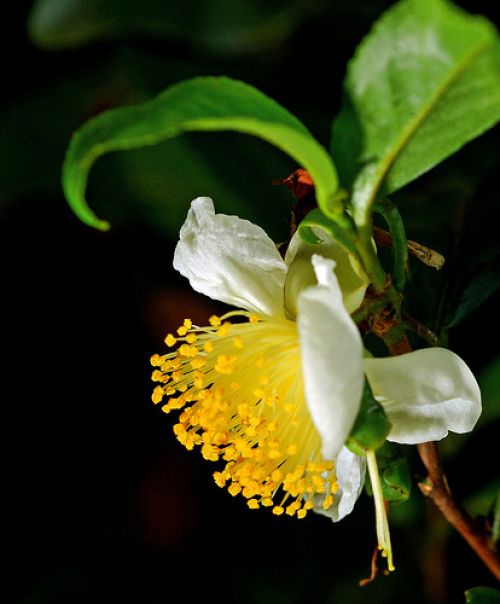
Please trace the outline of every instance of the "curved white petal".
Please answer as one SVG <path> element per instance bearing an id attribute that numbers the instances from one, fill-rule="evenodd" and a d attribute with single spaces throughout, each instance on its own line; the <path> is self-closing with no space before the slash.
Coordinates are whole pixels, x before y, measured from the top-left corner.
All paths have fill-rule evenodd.
<path id="1" fill-rule="evenodd" d="M 285 286 L 285 301 L 292 315 L 296 314 L 295 309 L 296 301 L 301 290 L 308 285 L 315 283 L 315 276 L 311 261 L 312 255 L 317 254 L 325 258 L 329 258 L 335 260 L 335 273 L 341 289 L 344 303 L 349 313 L 354 312 L 360 305 L 363 300 L 369 281 L 366 275 L 357 262 L 345 249 L 340 243 L 327 233 L 320 229 L 313 229 L 317 237 L 321 239 L 321 243 L 311 245 L 304 242 L 297 233 L 293 236 L 286 253 L 285 260 L 289 268 Z"/>
<path id="2" fill-rule="evenodd" d="M 343 446 L 336 460 L 336 473 L 339 490 L 334 496 L 334 503 L 328 510 L 324 510 L 321 505 L 323 499 L 318 496 L 315 500 L 315 506 L 314 511 L 329 517 L 335 522 L 340 521 L 352 511 L 356 502 L 364 487 L 366 471 L 366 459 L 354 454 Z"/>
<path id="3" fill-rule="evenodd" d="M 415 444 L 444 438 L 451 431 L 463 434 L 473 429 L 481 413 L 481 396 L 479 387 L 473 374 L 463 360 L 451 351 L 441 348 L 429 348 L 395 357 L 365 359 L 365 369 L 376 398 L 382 403 L 393 426 L 387 440 L 405 444 Z"/>
<path id="4" fill-rule="evenodd" d="M 352 427 L 358 412 L 364 382 L 363 363 L 363 344 L 358 330 L 344 306 L 339 285 L 333 270 L 335 261 L 325 259 L 319 256 L 313 256 L 312 260 L 318 282 L 318 285 L 305 288 L 299 296 L 297 321 L 301 348 L 301 356 L 305 395 L 312 419 L 322 439 L 322 453 L 325 459 L 334 459 L 340 451 Z"/>
<path id="5" fill-rule="evenodd" d="M 173 266 L 183 275 L 188 278 L 193 289 L 212 298 L 249 311 L 272 316 L 283 316 L 283 294 L 286 266 L 273 242 L 261 228 L 246 220 L 222 214 L 215 214 L 213 202 L 209 197 L 198 197 L 192 203 L 185 222 L 180 230 L 180 238 L 175 250 Z"/>

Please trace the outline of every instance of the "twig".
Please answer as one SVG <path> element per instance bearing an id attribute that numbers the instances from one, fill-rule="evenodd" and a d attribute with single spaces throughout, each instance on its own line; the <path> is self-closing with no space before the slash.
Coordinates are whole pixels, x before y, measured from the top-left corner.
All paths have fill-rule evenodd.
<path id="1" fill-rule="evenodd" d="M 379 553 L 379 548 L 377 543 L 374 549 L 371 560 L 371 572 L 370 576 L 366 578 L 359 581 L 359 587 L 363 587 L 370 583 L 374 581 L 378 573 L 377 561 Z"/>
<path id="2" fill-rule="evenodd" d="M 472 518 L 460 505 L 455 499 L 450 490 L 444 473 L 437 442 L 427 442 L 417 445 L 420 457 L 428 473 L 427 479 L 418 484 L 423 494 L 430 498 L 449 523 L 459 532 L 473 550 L 497 579 L 500 580 L 500 554 L 494 549 L 488 532 L 482 527 L 476 524 Z M 397 341 L 387 343 L 392 356 L 410 352 L 411 348 L 408 338 L 404 337 Z"/>
<path id="3" fill-rule="evenodd" d="M 500 581 L 500 556 L 492 547 L 488 533 L 481 529 L 464 509 L 458 503 L 454 498 L 448 486 L 442 465 L 437 442 L 428 442 L 417 445 L 420 457 L 428 472 L 428 479 L 420 483 L 419 486 L 424 495 L 430 498 L 450 524 L 458 531 L 496 578 Z"/>

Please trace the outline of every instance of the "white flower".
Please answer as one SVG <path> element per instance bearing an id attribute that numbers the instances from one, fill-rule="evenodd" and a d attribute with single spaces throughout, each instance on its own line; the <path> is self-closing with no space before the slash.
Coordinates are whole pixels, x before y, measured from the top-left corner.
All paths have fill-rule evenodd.
<path id="1" fill-rule="evenodd" d="M 303 517 L 310 508 L 338 521 L 351 511 L 364 484 L 365 460 L 349 452 L 344 445 L 357 416 L 366 373 L 375 395 L 384 407 L 393 426 L 388 440 L 412 444 L 443 438 L 449 431 L 466 432 L 473 428 L 481 411 L 480 393 L 473 375 L 460 357 L 445 349 L 422 350 L 393 358 L 363 358 L 363 341 L 350 315 L 361 303 L 367 286 L 366 277 L 346 251 L 325 234 L 323 243 L 310 247 L 294 236 L 283 260 L 271 239 L 261 228 L 235 216 L 215 214 L 212 199 L 203 196 L 193 201 L 176 247 L 174 265 L 197 291 L 242 310 L 230 312 L 220 318 L 212 316 L 209 327 L 194 327 L 188 318 L 175 336 L 168 334 L 166 344 L 177 347 L 174 352 L 152 357 L 156 387 L 152 398 L 156 403 L 169 396 L 163 410 L 182 409 L 174 432 L 186 447 L 200 446 L 205 458 L 226 463 L 213 477 L 233 495 L 242 493 L 251 508 L 272 506 L 274 514 L 286 513 Z"/>

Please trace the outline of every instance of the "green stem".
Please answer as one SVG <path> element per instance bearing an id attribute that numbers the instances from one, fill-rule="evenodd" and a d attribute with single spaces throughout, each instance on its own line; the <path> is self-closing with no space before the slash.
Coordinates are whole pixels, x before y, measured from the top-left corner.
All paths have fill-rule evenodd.
<path id="1" fill-rule="evenodd" d="M 405 285 L 408 257 L 408 248 L 404 225 L 400 213 L 394 204 L 386 198 L 377 202 L 374 206 L 374 211 L 381 215 L 384 219 L 388 226 L 392 241 L 392 247 L 394 258 L 394 264 L 392 276 L 393 285 L 397 291 L 402 291 Z"/>
<path id="2" fill-rule="evenodd" d="M 371 283 L 373 290 L 378 294 L 383 294 L 387 288 L 387 276 L 381 264 L 372 241 L 372 230 L 371 224 L 358 227 L 358 236 L 356 242 L 356 247 L 364 269 Z"/>

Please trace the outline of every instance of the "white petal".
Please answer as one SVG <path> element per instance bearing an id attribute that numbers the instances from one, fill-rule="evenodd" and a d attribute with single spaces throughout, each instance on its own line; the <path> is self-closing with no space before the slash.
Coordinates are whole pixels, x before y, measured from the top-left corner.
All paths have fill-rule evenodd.
<path id="1" fill-rule="evenodd" d="M 441 348 L 429 348 L 395 357 L 380 359 L 365 359 L 365 370 L 375 395 L 383 405 L 392 425 L 388 440 L 406 444 L 415 444 L 444 438 L 451 431 L 463 434 L 473 429 L 481 413 L 481 395 L 476 379 L 464 361 L 451 351 Z"/>
<path id="2" fill-rule="evenodd" d="M 285 260 L 289 268 L 285 289 L 287 302 L 290 307 L 294 308 L 298 295 L 303 288 L 315 282 L 313 269 L 310 260 L 314 254 L 335 260 L 335 272 L 342 292 L 344 303 L 349 313 L 354 312 L 360 305 L 364 297 L 369 282 L 366 275 L 352 255 L 347 252 L 343 246 L 330 235 L 321 229 L 314 229 L 315 235 L 323 241 L 315 245 L 306 244 L 296 232 L 289 245 L 285 256 Z"/>
<path id="3" fill-rule="evenodd" d="M 302 367 L 306 400 L 314 423 L 322 439 L 322 453 L 325 459 L 334 459 L 340 451 L 353 425 L 358 412 L 364 382 L 363 363 L 363 346 L 359 332 L 343 304 L 340 287 L 333 271 L 334 262 L 315 255 L 312 260 L 319 285 L 308 287 L 302 291 L 298 300 L 298 327 L 301 346 Z"/>
<path id="4" fill-rule="evenodd" d="M 314 511 L 329 517 L 335 522 L 340 521 L 352 511 L 356 502 L 364 487 L 366 471 L 366 459 L 356 455 L 350 451 L 344 446 L 340 452 L 336 460 L 336 473 L 339 490 L 334 496 L 334 503 L 328 510 L 324 510 L 321 505 L 323 499 L 318 496 L 315 499 L 315 506 Z"/>
<path id="5" fill-rule="evenodd" d="M 199 197 L 193 201 L 185 222 L 180 230 L 180 239 L 176 247 L 174 257 L 174 268 L 188 278 L 193 289 L 212 298 L 259 314 L 283 316 L 283 294 L 286 266 L 274 243 L 260 227 L 238 217 L 215 213 L 213 202 L 209 197 Z"/>

